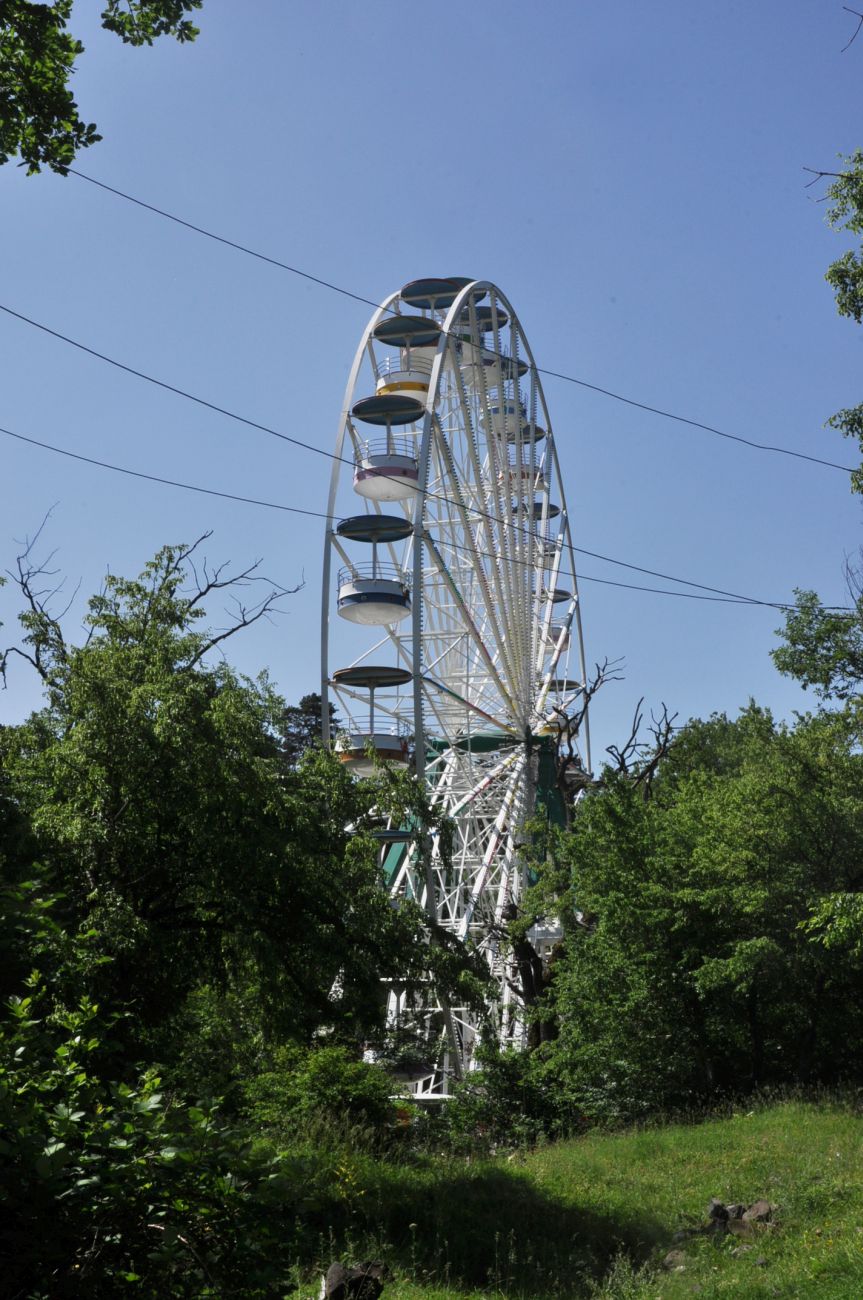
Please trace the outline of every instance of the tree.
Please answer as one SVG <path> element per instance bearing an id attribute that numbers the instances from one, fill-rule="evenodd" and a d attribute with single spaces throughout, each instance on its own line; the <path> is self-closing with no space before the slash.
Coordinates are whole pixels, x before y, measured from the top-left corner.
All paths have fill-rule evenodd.
<path id="1" fill-rule="evenodd" d="M 55 0 L 51 3 L 38 3 L 31 0 L 0 0 L 0 165 L 18 154 L 30 175 L 46 167 L 65 175 L 79 150 L 101 140 L 94 124 L 83 122 L 69 84 L 79 55 L 85 50 L 81 42 L 66 30 L 74 0 Z M 120 37 L 123 42 L 134 46 L 151 45 L 158 38 L 167 34 L 182 42 L 193 41 L 199 32 L 184 15 L 202 6 L 203 0 L 108 0 L 101 12 L 102 26 Z"/>
<path id="2" fill-rule="evenodd" d="M 316 743 L 320 742 L 322 734 L 322 703 L 320 693 L 311 693 L 302 697 L 297 705 L 285 707 L 280 728 L 284 758 L 289 764 L 296 764 L 305 752 Z M 334 704 L 329 704 L 331 731 L 333 735 L 338 728 L 338 721 Z"/>
<path id="3" fill-rule="evenodd" d="M 825 1082 L 859 1077 L 863 1068 L 863 970 L 851 944 L 812 942 L 824 936 L 824 910 L 836 896 L 863 899 L 863 766 L 859 730 L 845 713 L 804 718 L 792 729 L 776 725 L 768 713 L 752 705 L 734 723 L 723 717 L 687 724 L 656 769 L 649 800 L 625 774 L 612 773 L 586 796 L 570 833 L 552 835 L 540 889 L 565 926 L 564 948 L 552 968 L 550 1003 L 560 1025 L 560 1035 L 537 1050 L 546 1073 L 569 1098 L 573 1112 L 624 1118 L 766 1083 Z"/>
<path id="4" fill-rule="evenodd" d="M 815 592 L 796 590 L 795 607 L 787 612 L 785 626 L 778 631 L 785 642 L 772 651 L 771 655 L 779 671 L 800 681 L 804 688 L 812 687 L 823 700 L 849 701 L 859 696 L 863 682 L 863 599 L 851 586 L 855 607 L 847 612 L 825 609 Z"/>
<path id="5" fill-rule="evenodd" d="M 87 994 L 107 1007 L 135 1008 L 128 1051 L 170 1055 L 198 1012 L 202 989 L 242 999 L 249 1032 L 305 1042 L 324 1027 L 357 1040 L 382 1023 L 381 976 L 411 972 L 424 948 L 416 914 L 392 909 L 380 882 L 377 842 L 361 829 L 370 805 L 390 796 L 376 786 L 355 782 L 332 756 L 317 750 L 298 765 L 286 765 L 279 738 L 285 706 L 266 679 L 244 680 L 210 653 L 272 609 L 281 591 L 269 586 L 252 605 L 244 602 L 250 584 L 261 580 L 254 566 L 237 575 L 208 567 L 197 545 L 164 548 L 135 581 L 110 576 L 88 606 L 86 639 L 75 646 L 49 610 L 46 569 L 21 556 L 17 578 L 24 598 L 23 639 L 0 658 L 3 669 L 22 658 L 42 677 L 48 703 L 24 724 L 0 732 L 0 758 L 8 799 L 32 830 L 32 854 L 44 863 L 62 897 L 60 916 L 67 930 L 96 933 L 103 962 L 90 970 Z M 219 633 L 205 629 L 203 602 L 218 595 L 237 600 L 230 625 Z"/>
<path id="6" fill-rule="evenodd" d="M 795 607 L 787 613 L 785 626 L 779 633 L 785 643 L 771 654 L 781 673 L 797 678 L 806 687 L 814 687 L 823 700 L 847 701 L 858 695 L 863 676 L 863 586 L 860 575 L 850 566 L 845 570 L 854 607 L 847 611 L 825 610 L 815 592 L 797 590 Z M 861 240 L 860 247 L 848 250 L 827 269 L 826 278 L 834 290 L 838 312 L 859 324 L 863 323 L 863 150 L 859 149 L 846 159 L 842 172 L 816 171 L 815 180 L 833 178 L 826 194 L 830 204 L 826 217 L 833 230 L 846 231 Z M 863 450 L 863 404 L 840 410 L 827 423 L 857 441 Z M 851 491 L 863 492 L 863 466 L 852 471 Z"/>
<path id="7" fill-rule="evenodd" d="M 832 229 L 847 232 L 861 240 L 860 247 L 847 251 L 829 267 L 825 277 L 833 288 L 838 312 L 859 324 L 863 323 L 863 150 L 859 149 L 843 160 L 845 167 L 841 172 L 815 171 L 815 180 L 833 178 L 826 194 L 830 204 L 826 217 Z M 827 423 L 848 437 L 855 438 L 863 449 L 863 404 L 838 411 Z M 863 492 L 863 468 L 857 468 L 852 475 L 852 491 Z"/>

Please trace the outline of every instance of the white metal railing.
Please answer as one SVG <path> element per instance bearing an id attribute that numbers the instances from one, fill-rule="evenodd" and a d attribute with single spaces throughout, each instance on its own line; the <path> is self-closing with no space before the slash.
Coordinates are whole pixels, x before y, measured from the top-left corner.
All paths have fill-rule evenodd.
<path id="1" fill-rule="evenodd" d="M 358 581 L 364 582 L 377 579 L 388 582 L 395 582 L 400 584 L 408 594 L 410 587 L 410 582 L 408 573 L 396 565 L 375 560 L 348 565 L 339 569 L 337 581 L 340 588 Z"/>
<path id="2" fill-rule="evenodd" d="M 377 366 L 378 378 L 382 378 L 392 375 L 409 371 L 424 375 L 430 376 L 432 369 L 432 359 L 417 354 L 412 348 L 409 352 L 406 348 L 398 355 L 387 355 L 379 361 Z"/>
<path id="3" fill-rule="evenodd" d="M 411 736 L 411 728 L 404 720 L 396 718 L 386 713 L 379 713 L 376 709 L 375 713 L 361 714 L 353 714 L 340 726 L 338 734 L 346 737 L 351 737 L 359 735 L 376 735 L 396 737 L 406 740 Z"/>
<path id="4" fill-rule="evenodd" d="M 386 437 L 366 440 L 357 443 L 355 451 L 355 464 L 359 466 L 363 461 L 375 456 L 395 455 L 409 458 L 416 461 L 417 457 L 417 444 L 416 437 L 411 437 L 390 435 Z"/>

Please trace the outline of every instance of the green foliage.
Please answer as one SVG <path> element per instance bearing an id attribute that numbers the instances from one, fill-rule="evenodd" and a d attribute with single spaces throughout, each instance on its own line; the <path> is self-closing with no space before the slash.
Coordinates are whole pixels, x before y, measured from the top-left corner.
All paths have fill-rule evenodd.
<path id="1" fill-rule="evenodd" d="M 52 4 L 33 3 L 28 0 L 3 0 L 0 6 L 0 165 L 18 153 L 32 175 L 46 165 L 59 172 L 65 172 L 78 150 L 99 141 L 95 126 L 82 121 L 68 84 L 77 58 L 83 51 L 83 44 L 64 30 L 72 8 L 72 0 L 57 0 Z"/>
<path id="2" fill-rule="evenodd" d="M 285 761 L 295 765 L 306 751 L 316 744 L 321 744 L 322 728 L 322 703 L 320 694 L 312 693 L 302 697 L 298 705 L 288 706 L 284 711 L 280 726 L 280 733 Z M 332 735 L 338 730 L 338 722 L 334 705 L 330 704 L 329 709 Z"/>
<path id="3" fill-rule="evenodd" d="M 328 1141 L 356 1143 L 358 1135 L 375 1142 L 395 1128 L 399 1112 L 393 1080 L 385 1070 L 358 1057 L 357 1052 L 338 1045 L 317 1046 L 309 1051 L 287 1047 L 276 1050 L 270 1068 L 261 1071 L 248 1084 L 246 1089 L 253 1125 L 261 1128 L 277 1143 L 289 1143 L 314 1129 Z"/>
<path id="4" fill-rule="evenodd" d="M 842 160 L 845 165 L 828 190 L 829 205 L 827 219 L 833 230 L 847 232 L 858 237 L 863 237 L 863 150 L 857 149 L 852 155 Z M 863 323 L 863 242 L 860 247 L 848 250 L 827 269 L 826 278 L 834 290 L 838 312 L 859 324 Z M 863 449 L 863 404 L 838 411 L 827 423 L 848 437 L 855 439 Z M 852 490 L 863 493 L 863 469 L 857 468 L 852 475 Z"/>
<path id="5" fill-rule="evenodd" d="M 850 156 L 841 160 L 846 166 L 829 188 L 828 195 L 830 202 L 826 219 L 835 231 L 847 231 L 853 235 L 863 238 L 863 150 L 858 149 Z M 863 321 L 863 258 L 859 250 L 850 250 L 829 268 L 826 277 L 836 293 L 837 308 L 840 314 L 851 317 L 859 324 Z"/>
<path id="6" fill-rule="evenodd" d="M 806 930 L 836 895 L 863 897 L 863 760 L 856 731 L 844 714 L 804 719 L 792 730 L 774 725 L 769 715 L 751 705 L 735 723 L 720 717 L 687 727 L 659 770 L 650 799 L 609 773 L 603 787 L 586 799 L 570 835 L 557 837 L 537 895 L 545 908 L 553 901 L 566 927 L 565 953 L 554 966 L 551 996 L 561 1036 L 541 1049 L 543 1058 L 574 1106 L 593 1118 L 621 1121 L 673 1106 L 699 1105 L 717 1092 L 739 1092 L 761 1083 L 858 1077 L 863 1053 L 862 978 L 852 944 L 827 948 Z"/>
<path id="7" fill-rule="evenodd" d="M 486 1051 L 480 1067 L 455 1088 L 454 1097 L 446 1106 L 444 1136 L 448 1145 L 457 1151 L 468 1153 L 500 1147 L 523 1146 L 574 1132 L 581 1126 L 581 1117 L 561 1083 L 559 1071 L 549 1068 L 545 1051 L 528 1052 L 509 1050 L 502 1052 Z"/>
<path id="8" fill-rule="evenodd" d="M 110 1297 L 130 1291 L 150 1295 L 161 1287 L 170 1295 L 269 1295 L 288 1278 L 290 1263 L 274 1209 L 292 1191 L 286 1165 L 250 1155 L 245 1135 L 227 1126 L 212 1106 L 189 1106 L 163 1093 L 156 1069 L 111 1079 L 118 1055 L 111 1040 L 122 1016 L 97 1006 L 85 996 L 75 1003 L 68 1000 L 70 967 L 89 964 L 88 935 L 67 935 L 53 917 L 58 903 L 33 884 L 7 888 L 0 931 L 4 956 L 27 939 L 30 958 L 44 967 L 30 974 L 0 1012 L 0 1202 L 5 1206 L 0 1231 L 0 1254 L 4 1260 L 4 1294 L 37 1297 Z"/>
<path id="9" fill-rule="evenodd" d="M 854 407 L 842 409 L 827 420 L 827 426 L 837 430 L 847 437 L 857 440 L 858 444 L 863 448 L 863 403 Z M 852 471 L 851 480 L 852 491 L 863 493 L 863 468 L 858 467 Z"/>
<path id="10" fill-rule="evenodd" d="M 0 0 L 0 165 L 18 154 L 30 175 L 40 171 L 43 166 L 65 175 L 79 150 L 101 140 L 94 124 L 83 122 L 69 84 L 84 45 L 66 30 L 74 0 L 53 0 L 50 4 L 29 0 Z M 181 42 L 193 40 L 199 32 L 184 15 L 201 7 L 203 0 L 109 0 L 102 11 L 102 25 L 130 45 L 150 45 L 160 36 L 171 35 Z"/>
<path id="11" fill-rule="evenodd" d="M 99 1009 L 85 1001 L 78 1010 L 44 1016 L 44 993 L 36 988 L 31 995 L 10 1003 L 10 1021 L 0 1041 L 0 1126 L 5 1134 L 0 1151 L 0 1194 L 7 1208 L 0 1233 L 10 1292 L 42 1296 L 111 1296 L 129 1291 L 153 1295 L 161 1285 L 169 1295 L 271 1295 L 273 1286 L 285 1286 L 291 1263 L 280 1246 L 275 1207 L 291 1184 L 280 1164 L 252 1159 L 243 1136 L 225 1125 L 211 1108 L 178 1105 L 162 1094 L 158 1077 L 152 1069 L 133 1082 L 104 1083 L 89 1059 L 101 1053 Z"/>
<path id="12" fill-rule="evenodd" d="M 153 44 L 154 40 L 164 35 L 174 36 L 180 43 L 193 41 L 200 32 L 185 16 L 190 11 L 201 9 L 204 0 L 132 0 L 109 0 L 102 12 L 102 26 L 119 35 L 124 42 L 136 46 Z"/>
<path id="13" fill-rule="evenodd" d="M 858 963 L 863 959 L 863 893 L 846 891 L 829 894 L 822 898 L 814 908 L 810 916 L 802 925 L 803 930 L 828 949 L 838 948 L 847 950 Z"/>
<path id="14" fill-rule="evenodd" d="M 815 592 L 797 590 L 794 609 L 787 611 L 785 627 L 779 631 L 784 643 L 770 653 L 779 671 L 800 681 L 804 688 L 813 687 L 822 699 L 846 701 L 859 694 L 863 679 L 863 609 L 858 599 L 856 609 L 850 613 L 824 610 Z"/>
<path id="15" fill-rule="evenodd" d="M 380 883 L 377 844 L 368 833 L 345 830 L 365 822 L 371 801 L 417 799 L 416 790 L 354 782 L 335 758 L 318 749 L 296 766 L 286 764 L 278 736 L 285 705 L 266 680 L 242 680 L 223 662 L 210 665 L 208 653 L 226 634 L 210 634 L 202 624 L 201 588 L 192 577 L 192 548 L 165 548 L 135 582 L 109 575 L 102 592 L 89 602 L 87 640 L 80 646 L 68 644 L 57 622 L 32 598 L 23 615 L 23 654 L 43 677 L 49 704 L 23 725 L 0 732 L 0 748 L 9 797 L 33 830 L 33 850 L 57 883 L 68 927 L 95 932 L 108 963 L 94 970 L 86 992 L 98 1003 L 136 1009 L 130 1057 L 142 1051 L 160 1060 L 176 1055 L 176 1043 L 202 1009 L 198 990 L 242 1000 L 248 1034 L 308 1041 L 327 1026 L 356 1041 L 382 1025 L 381 977 L 417 969 L 424 950 L 415 909 L 393 910 Z"/>

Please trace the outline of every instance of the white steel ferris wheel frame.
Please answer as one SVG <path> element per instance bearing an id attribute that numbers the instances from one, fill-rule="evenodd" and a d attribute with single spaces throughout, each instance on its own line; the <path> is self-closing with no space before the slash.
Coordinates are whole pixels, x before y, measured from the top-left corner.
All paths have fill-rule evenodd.
<path id="1" fill-rule="evenodd" d="M 413 525 L 405 542 L 386 546 L 391 563 L 411 573 L 412 616 L 409 636 L 394 627 L 365 628 L 369 641 L 351 664 L 375 663 L 388 648 L 411 675 L 411 684 L 378 702 L 378 712 L 413 735 L 416 777 L 456 827 L 451 862 L 445 862 L 438 842 L 405 844 L 388 882 L 394 897 L 405 894 L 423 904 L 431 921 L 469 944 L 486 958 L 497 991 L 492 1013 L 501 1044 L 520 1045 L 526 1037 L 518 970 L 501 936 L 525 885 L 526 872 L 518 856 L 525 822 L 535 812 L 540 754 L 566 728 L 565 711 L 586 687 L 582 630 L 570 523 L 548 407 L 524 331 L 508 299 L 490 281 L 463 282 L 450 305 L 436 312 L 434 299 L 419 314 L 440 326 L 423 414 L 406 438 L 414 440 L 419 471 L 416 489 L 407 500 L 383 503 L 387 514 L 400 514 Z M 333 527 L 363 441 L 352 413 L 356 401 L 374 392 L 383 370 L 375 328 L 390 315 L 417 314 L 398 291 L 384 301 L 366 325 L 349 374 L 331 478 L 324 552 L 321 645 L 321 687 L 324 740 L 329 744 L 330 701 L 350 720 L 360 696 L 333 683 L 331 658 L 334 550 L 349 567 L 355 560 Z M 468 1007 L 443 1007 L 432 998 L 424 1010 L 430 1038 L 438 1033 L 440 1050 L 429 1044 L 433 1065 L 414 1085 L 417 1097 L 445 1095 L 449 1081 L 472 1067 L 477 1029 Z M 591 771 L 587 716 L 572 739 L 584 770 Z M 380 503 L 354 496 L 351 513 L 382 514 Z M 406 1014 L 403 995 L 390 993 L 390 1018 Z M 570 645 L 576 661 L 568 678 Z"/>

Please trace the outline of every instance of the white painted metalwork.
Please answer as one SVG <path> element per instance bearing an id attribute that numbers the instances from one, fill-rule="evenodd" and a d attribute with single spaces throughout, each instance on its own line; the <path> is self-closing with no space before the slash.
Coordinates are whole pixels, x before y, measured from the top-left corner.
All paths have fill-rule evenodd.
<path id="1" fill-rule="evenodd" d="M 455 824 L 451 858 L 446 861 L 437 842 L 390 842 L 383 851 L 391 892 L 418 900 L 434 922 L 473 947 L 488 962 L 497 992 L 490 1012 L 501 1042 L 519 1046 L 526 1036 L 517 973 L 504 929 L 525 885 L 525 867 L 519 855 L 525 821 L 534 811 L 543 738 L 561 730 L 554 708 L 571 704 L 585 684 L 584 654 L 570 525 L 549 411 L 523 329 L 510 303 L 492 283 L 460 281 L 445 292 L 433 281 L 425 308 L 407 305 L 396 292 L 374 313 L 361 339 L 349 378 L 336 445 L 325 542 L 322 614 L 322 692 L 325 740 L 333 702 L 355 753 L 369 694 L 333 683 L 331 671 L 349 665 L 398 665 L 411 671 L 413 684 L 374 691 L 373 709 L 413 733 L 415 771 L 433 803 Z M 379 547 L 400 574 L 410 574 L 411 632 L 406 622 L 374 627 L 332 619 L 331 612 L 356 586 L 369 551 L 333 533 L 340 516 L 382 512 L 377 500 L 354 486 L 354 465 L 369 461 L 350 415 L 354 404 L 389 385 L 420 384 L 408 392 L 424 401 L 423 419 L 398 431 L 415 448 L 418 478 L 409 495 L 386 501 L 387 511 L 401 512 L 413 528 L 406 541 Z M 394 989 L 389 1003 L 393 1023 L 412 1016 L 425 1031 L 429 1070 L 411 1082 L 418 1098 L 444 1095 L 450 1079 L 472 1068 L 477 1036 L 476 1016 L 465 1006 L 442 1006 L 431 988 L 413 1007 L 404 991 Z M 441 326 L 439 342 L 391 360 L 373 334 L 377 325 L 394 315 L 421 317 Z M 590 771 L 589 735 L 586 720 L 575 742 L 584 767 Z M 334 548 L 344 572 L 332 582 Z"/>

